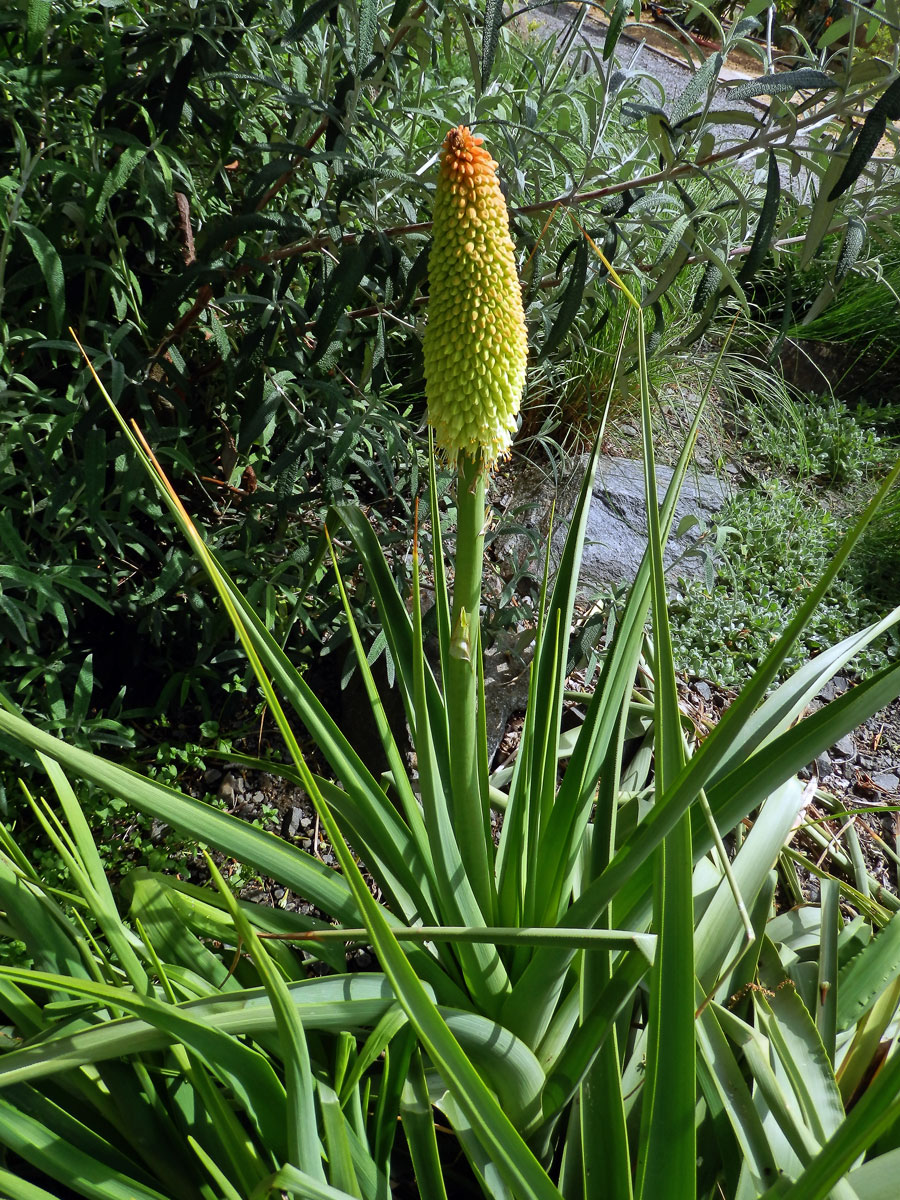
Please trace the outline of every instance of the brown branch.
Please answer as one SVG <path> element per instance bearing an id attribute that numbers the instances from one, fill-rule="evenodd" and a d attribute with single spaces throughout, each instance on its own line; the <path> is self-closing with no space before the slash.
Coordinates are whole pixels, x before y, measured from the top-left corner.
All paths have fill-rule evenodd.
<path id="1" fill-rule="evenodd" d="M 709 166 L 771 147 L 788 132 L 793 136 L 799 131 L 839 115 L 839 100 L 834 100 L 817 113 L 795 123 L 790 131 L 775 127 L 756 141 L 746 141 L 705 156 L 693 162 L 684 162 L 646 176 L 640 176 L 583 192 L 572 192 L 547 200 L 511 209 L 513 215 L 532 215 L 558 207 L 566 208 L 587 203 L 634 189 L 668 182 L 699 171 Z M 346 233 L 337 240 L 328 235 L 314 237 L 292 245 L 280 247 L 260 256 L 257 261 L 271 263 L 304 254 L 314 253 L 330 246 L 356 243 L 362 235 L 358 233 Z M 154 352 L 154 358 L 193 325 L 212 300 L 213 294 L 209 285 L 204 285 L 190 310 L 181 317 Z M 391 238 L 430 230 L 432 221 L 390 227 L 382 231 L 384 236 Z M 861 102 L 879 90 L 875 83 L 858 98 Z M 239 278 L 250 269 L 244 265 L 237 269 L 233 278 Z M 289 170 L 278 182 L 279 187 L 292 176 Z M 372 309 L 367 315 L 374 315 L 383 310 L 376 305 Z M 790 149 L 788 144 L 774 148 Z M 315 138 L 322 135 L 318 129 Z"/>
<path id="2" fill-rule="evenodd" d="M 203 285 L 193 305 L 176 323 L 170 332 L 164 336 L 151 357 L 158 358 L 168 346 L 190 328 L 210 304 L 213 298 L 213 292 L 209 285 Z M 181 228 L 185 241 L 184 254 L 186 265 L 192 265 L 196 260 L 187 197 L 180 193 L 175 193 Z M 297 155 L 290 166 L 264 194 L 255 207 L 256 212 L 262 211 L 288 183 L 302 164 L 307 161 L 305 154 Z M 395 49 L 427 8 L 426 0 L 422 0 L 419 6 L 401 21 L 387 46 L 381 53 L 385 60 Z M 327 114 L 304 145 L 305 153 L 310 152 L 328 129 L 331 119 Z M 223 248 L 226 252 L 233 247 L 236 239 L 229 239 Z M 236 279 L 247 271 L 244 267 L 235 274 Z"/>
<path id="3" fill-rule="evenodd" d="M 307 161 L 305 155 L 310 152 L 321 138 L 327 132 L 331 119 L 327 114 L 322 120 L 316 130 L 304 144 L 304 153 L 295 157 L 290 166 L 272 185 L 264 194 L 255 207 L 255 211 L 259 212 L 267 206 L 271 201 L 293 177 L 301 165 Z"/>
<path id="4" fill-rule="evenodd" d="M 177 221 L 183 240 L 183 256 L 185 264 L 189 266 L 196 261 L 195 247 L 191 223 L 190 207 L 188 199 L 184 193 L 175 191 L 174 195 L 178 217 Z"/>
<path id="5" fill-rule="evenodd" d="M 511 214 L 517 216 L 537 214 L 558 207 L 570 207 L 619 194 L 638 187 L 646 187 L 676 179 L 728 159 L 756 152 L 767 148 L 786 132 L 776 129 L 765 135 L 757 142 L 744 142 L 706 156 L 693 162 L 682 163 L 646 176 L 640 176 L 587 191 L 566 193 L 548 200 L 511 208 Z M 336 242 L 331 236 L 323 235 L 287 246 L 280 247 L 262 256 L 262 261 L 273 262 L 308 253 L 314 253 Z M 389 227 L 382 232 L 385 237 L 394 237 L 431 230 L 432 221 Z M 819 113 L 797 123 L 794 131 L 819 123 L 828 117 Z M 361 236 L 357 233 L 346 233 L 338 240 L 341 245 L 355 243 Z"/>

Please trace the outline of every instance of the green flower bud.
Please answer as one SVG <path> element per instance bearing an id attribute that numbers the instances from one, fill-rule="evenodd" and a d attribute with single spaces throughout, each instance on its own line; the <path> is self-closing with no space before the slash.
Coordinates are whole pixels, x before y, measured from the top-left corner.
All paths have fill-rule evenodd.
<path id="1" fill-rule="evenodd" d="M 480 454 L 488 467 L 509 451 L 524 386 L 527 352 L 524 314 L 505 202 L 495 173 L 496 163 L 465 126 L 450 130 L 445 140 L 434 207 L 433 243 L 429 258 L 429 309 L 424 341 L 425 376 L 429 416 L 438 448 L 454 463 L 461 450 L 474 459 Z"/>

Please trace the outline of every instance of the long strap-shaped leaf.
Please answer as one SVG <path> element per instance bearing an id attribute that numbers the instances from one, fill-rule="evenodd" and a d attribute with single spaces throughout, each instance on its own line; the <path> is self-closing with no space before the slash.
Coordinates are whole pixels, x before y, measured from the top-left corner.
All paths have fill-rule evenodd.
<path id="1" fill-rule="evenodd" d="M 232 1089 L 250 1119 L 256 1123 L 264 1143 L 283 1155 L 285 1147 L 284 1129 L 278 1119 L 284 1107 L 284 1090 L 267 1058 L 257 1051 L 195 1016 L 186 1006 L 176 1006 L 117 987 L 21 969 L 1 968 L 7 978 L 41 987 L 53 987 L 92 999 L 100 1005 L 139 1014 L 147 1023 L 164 1032 L 168 1040 L 181 1042 L 192 1049 L 223 1082 Z M 5 1073 L 6 1059 L 0 1062 L 0 1081 L 8 1084 L 15 1080 L 16 1059 Z M 41 1073 L 36 1064 L 44 1051 L 32 1050 L 30 1057 L 34 1065 L 31 1071 L 20 1071 L 18 1078 L 34 1076 Z"/>
<path id="2" fill-rule="evenodd" d="M 49 1036 L 0 1057 L 0 1086 L 47 1077 L 78 1066 L 101 1062 L 127 1055 L 160 1050 L 179 1036 L 173 1027 L 159 1025 L 148 1008 L 143 1017 L 120 1017 L 97 1026 Z M 384 976 L 356 974 L 303 981 L 287 985 L 292 1000 L 306 1028 L 332 1033 L 374 1026 L 397 1002 Z M 251 1037 L 275 1030 L 272 1008 L 263 989 L 253 988 L 188 1001 L 173 1007 L 192 1021 L 212 1025 L 222 1034 Z M 112 995 L 80 990 L 70 977 L 28 973 L 21 969 L 16 977 L 38 986 L 64 986 L 68 994 L 83 995 L 105 1005 Z"/>
<path id="3" fill-rule="evenodd" d="M 412 620 L 401 597 L 378 540 L 371 526 L 359 509 L 349 505 L 335 506 L 328 518 L 342 523 L 365 567 L 395 668 L 413 738 L 417 735 L 417 720 L 414 702 L 414 646 Z M 425 681 L 428 721 L 442 778 L 449 780 L 449 748 L 446 716 L 443 699 L 430 668 L 426 662 Z"/>
<path id="4" fill-rule="evenodd" d="M 206 860 L 212 878 L 226 904 L 242 940 L 249 951 L 270 1001 L 281 1048 L 285 1079 L 286 1103 L 284 1107 L 286 1158 L 299 1166 L 321 1182 L 326 1182 L 322 1160 L 322 1147 L 316 1117 L 315 1090 L 306 1035 L 300 1016 L 285 982 L 212 860 L 207 853 Z"/>
<path id="5" fill-rule="evenodd" d="M 351 925 L 358 914 L 348 887 L 334 871 L 275 836 L 257 829 L 243 821 L 117 764 L 68 744 L 37 728 L 22 718 L 0 711 L 0 730 L 18 741 L 39 751 L 61 763 L 72 774 L 96 784 L 111 794 L 122 797 L 136 808 L 253 867 L 305 896 L 318 907 Z"/>
<path id="6" fill-rule="evenodd" d="M 588 708 L 565 773 L 541 847 L 541 869 L 552 885 L 545 885 L 549 907 L 543 919 L 550 924 L 562 919 L 575 862 L 580 849 L 583 831 L 590 814 L 602 766 L 618 724 L 625 700 L 633 688 L 650 600 L 651 551 L 647 546 L 626 607 L 606 655 L 597 687 Z M 535 991 L 516 986 L 503 1014 L 506 1022 L 530 1041 L 538 1038 L 546 1024 L 564 978 L 566 966 L 561 962 L 559 975 L 542 974 L 544 1004 L 536 1004 Z M 673 473 L 660 514 L 660 527 L 667 537 L 673 521 L 679 492 L 688 468 L 699 428 L 707 389 L 696 412 L 692 426 Z M 541 972 L 551 969 L 545 958 Z"/>
<path id="7" fill-rule="evenodd" d="M 65 1143 L 56 1131 L 18 1109 L 0 1096 L 0 1141 L 25 1161 L 31 1163 L 50 1176 L 64 1183 L 76 1178 L 85 1186 L 92 1189 L 89 1194 L 99 1200 L 168 1200 L 164 1195 L 136 1177 L 111 1167 L 99 1157 L 84 1152 L 74 1145 Z M 31 1193 L 24 1191 L 18 1193 L 29 1200 L 49 1194 L 36 1190 Z"/>
<path id="8" fill-rule="evenodd" d="M 872 499 L 842 543 L 834 558 L 760 668 L 646 818 L 628 837 L 605 872 L 591 884 L 565 915 L 562 922 L 568 927 L 591 926 L 628 881 L 694 802 L 711 775 L 726 757 L 731 740 L 759 703 L 815 609 L 900 473 L 899 461 L 886 476 Z M 559 990 L 562 965 L 571 960 L 571 955 L 557 957 L 550 951 L 539 951 L 515 987 L 508 1008 L 521 1005 L 524 1015 L 544 1012 L 547 997 Z M 523 1027 L 518 1020 L 511 1027 L 522 1033 Z"/>
<path id="9" fill-rule="evenodd" d="M 177 498 L 147 452 L 145 461 L 172 509 L 187 526 L 186 531 L 199 558 L 210 573 L 251 662 L 261 688 L 293 760 L 320 815 L 321 822 L 370 933 L 372 945 L 427 1054 L 444 1079 L 454 1099 L 471 1124 L 475 1134 L 515 1192 L 532 1200 L 560 1200 L 560 1195 L 447 1026 L 399 943 L 391 934 L 387 915 L 372 895 L 307 764 L 298 743 L 237 608 L 213 566 L 210 555 L 183 511 Z"/>
<path id="10" fill-rule="evenodd" d="M 740 767 L 755 750 L 789 728 L 811 700 L 840 669 L 872 641 L 900 621 L 900 605 L 879 621 L 849 636 L 802 665 L 782 684 L 772 692 L 735 735 L 732 743 L 717 770 L 711 775 L 707 791 L 732 769 Z M 829 704 L 828 711 L 839 711 Z"/>
<path id="11" fill-rule="evenodd" d="M 783 783 L 849 731 L 858 727 L 900 694 L 900 663 L 888 666 L 781 735 L 710 788 L 707 798 L 716 826 L 729 830 L 778 789 Z M 638 866 L 618 892 L 616 921 L 640 928 L 645 924 L 648 912 L 647 895 L 651 877 L 648 863 Z M 695 864 L 712 848 L 713 840 L 709 825 L 705 818 L 693 821 L 693 855 Z"/>
<path id="12" fill-rule="evenodd" d="M 646 1060 L 636 1178 L 638 1200 L 688 1200 L 696 1194 L 696 1083 L 694 1013 L 694 933 L 690 815 L 686 812 L 668 833 L 657 852 L 653 916 L 659 942 L 651 976 Z M 655 804 L 660 802 L 685 761 L 667 605 L 643 322 L 638 311 L 638 343 L 648 537 L 651 566 L 651 589 L 655 654 Z"/>
<path id="13" fill-rule="evenodd" d="M 643 632 L 650 601 L 650 554 L 649 545 L 642 560 L 624 612 L 619 621 L 611 644 L 607 650 L 600 676 L 560 787 L 541 849 L 542 869 L 546 879 L 547 907 L 544 920 L 554 923 L 561 914 L 570 886 L 575 857 L 581 844 L 583 831 L 589 817 L 601 769 L 623 705 L 633 686 L 643 638 Z M 659 517 L 661 535 L 664 541 L 668 538 L 682 484 L 690 464 L 714 370 L 698 404 L 691 427 L 674 469 Z"/>
<path id="14" fill-rule="evenodd" d="M 217 585 L 222 588 L 239 615 L 246 634 L 261 663 L 270 673 L 282 694 L 301 719 L 343 786 L 347 796 L 341 803 L 342 820 L 351 822 L 361 852 L 364 845 L 369 852 L 368 865 L 377 878 L 380 862 L 386 865 L 385 891 L 391 892 L 391 879 L 396 879 L 421 911 L 433 911 L 435 907 L 434 882 L 429 873 L 428 857 L 419 852 L 420 843 L 416 834 L 410 830 L 342 732 L 328 715 L 294 666 L 214 557 L 210 555 Z M 409 920 L 414 915 L 411 911 L 405 914 Z"/>
<path id="15" fill-rule="evenodd" d="M 434 862 L 442 890 L 441 912 L 445 921 L 482 927 L 486 924 L 485 914 L 469 880 L 458 844 L 447 791 L 440 773 L 426 710 L 426 667 L 423 648 L 418 545 L 416 540 L 413 555 L 413 639 L 414 699 L 418 720 L 417 754 L 422 798 Z M 461 944 L 457 951 L 470 991 L 485 1012 L 495 1015 L 500 997 L 509 991 L 509 979 L 496 947 L 483 943 L 474 945 Z"/>

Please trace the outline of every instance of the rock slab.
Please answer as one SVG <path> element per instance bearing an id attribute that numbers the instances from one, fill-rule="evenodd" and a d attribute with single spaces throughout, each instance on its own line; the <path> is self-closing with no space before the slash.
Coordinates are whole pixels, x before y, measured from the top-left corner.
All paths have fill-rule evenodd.
<path id="1" fill-rule="evenodd" d="M 588 517 L 579 588 L 582 597 L 591 597 L 604 590 L 629 585 L 634 580 L 647 544 L 644 472 L 642 460 L 600 456 Z M 664 559 L 666 569 L 686 578 L 703 576 L 704 554 L 698 551 L 702 534 L 733 492 L 731 484 L 715 476 L 690 471 L 684 481 Z M 569 481 L 556 488 L 547 481 L 536 480 L 527 470 L 515 481 L 511 507 L 523 512 L 522 523 L 534 529 L 542 543 L 547 533 L 551 503 L 557 499 L 551 550 L 554 567 L 558 563 L 587 461 L 586 456 L 574 465 Z M 526 538 L 518 537 L 500 549 L 499 557 L 512 559 L 520 564 L 529 549 Z M 674 470 L 661 465 L 656 469 L 658 497 L 661 504 Z M 696 518 L 692 526 L 678 536 L 679 525 L 688 517 Z M 530 514 L 527 510 L 529 498 L 534 502 Z"/>

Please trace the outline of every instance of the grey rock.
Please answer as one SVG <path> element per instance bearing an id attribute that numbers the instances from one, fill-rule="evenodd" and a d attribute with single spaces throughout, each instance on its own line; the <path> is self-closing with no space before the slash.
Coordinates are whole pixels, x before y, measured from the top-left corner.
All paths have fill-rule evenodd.
<path id="1" fill-rule="evenodd" d="M 292 838 L 296 836 L 302 822 L 303 810 L 297 806 L 293 806 L 286 812 L 282 822 L 281 832 L 283 837 Z"/>
<path id="2" fill-rule="evenodd" d="M 640 460 L 600 456 L 587 523 L 579 586 L 581 598 L 590 598 L 607 589 L 632 583 L 646 547 L 646 516 L 643 464 Z M 509 481 L 512 491 L 506 502 L 508 511 L 517 514 L 517 520 L 534 528 L 539 546 L 546 536 L 551 506 L 556 502 L 551 552 L 552 566 L 558 563 L 587 461 L 586 455 L 576 460 L 558 488 L 547 478 L 527 469 Z M 664 564 L 685 578 L 702 577 L 705 559 L 696 549 L 701 526 L 696 522 L 680 536 L 675 536 L 680 523 L 688 516 L 706 524 L 722 508 L 732 491 L 729 483 L 711 475 L 688 473 L 677 505 L 672 533 L 666 547 Z M 518 565 L 534 553 L 534 545 L 523 535 L 503 540 L 495 547 L 499 561 Z M 661 465 L 656 469 L 658 498 L 661 503 L 674 471 Z M 535 564 L 534 573 L 539 578 L 542 563 Z"/>
<path id="3" fill-rule="evenodd" d="M 841 695 L 848 689 L 849 683 L 845 676 L 840 675 L 836 675 L 824 685 L 819 694 L 819 698 L 825 702 L 829 702 Z"/>
<path id="4" fill-rule="evenodd" d="M 704 699 L 708 701 L 712 699 L 712 691 L 708 683 L 702 681 L 694 684 L 694 691 Z"/>
<path id="5" fill-rule="evenodd" d="M 823 778 L 831 773 L 832 769 L 832 761 L 830 755 L 826 752 L 822 752 L 815 760 L 817 771 L 820 778 Z"/>
<path id="6" fill-rule="evenodd" d="M 740 469 L 737 465 L 732 463 L 725 464 L 725 470 L 730 476 L 735 477 L 739 475 Z"/>
<path id="7" fill-rule="evenodd" d="M 264 792 L 260 791 L 256 791 L 252 797 L 252 802 L 257 805 L 263 805 L 265 802 L 265 796 Z"/>
<path id="8" fill-rule="evenodd" d="M 900 777 L 894 773 L 888 772 L 882 772 L 873 776 L 873 782 L 877 788 L 885 792 L 892 793 L 900 790 Z"/>
<path id="9" fill-rule="evenodd" d="M 643 463 L 639 460 L 607 458 L 600 459 L 588 518 L 579 588 L 584 593 L 596 592 L 606 587 L 632 583 L 646 547 L 646 513 Z M 666 547 L 664 563 L 667 569 L 677 564 L 678 574 L 699 577 L 703 572 L 703 558 L 698 554 L 687 554 L 696 547 L 699 527 L 696 523 L 680 537 L 674 535 L 683 518 L 694 517 L 705 523 L 721 509 L 729 494 L 726 485 L 716 477 L 707 475 L 688 475 L 676 508 L 672 535 Z M 673 473 L 669 467 L 657 467 L 657 491 L 661 503 Z M 562 547 L 562 533 L 560 529 L 555 538 L 558 553 Z"/>
<path id="10" fill-rule="evenodd" d="M 818 699 L 827 702 L 833 700 L 838 693 L 835 685 L 835 681 L 832 679 L 827 682 L 818 694 Z"/>
<path id="11" fill-rule="evenodd" d="M 528 665 L 503 645 L 502 640 L 486 651 L 484 658 L 484 680 L 486 719 L 489 762 L 493 758 L 502 739 L 511 714 L 525 708 L 528 693 L 529 679 Z M 531 657 L 530 648 L 527 657 Z"/>
<path id="12" fill-rule="evenodd" d="M 854 758 L 857 753 L 856 745 L 852 736 L 848 734 L 841 738 L 833 747 L 836 752 L 845 758 Z"/>
<path id="13" fill-rule="evenodd" d="M 639 430 L 633 425 L 626 424 L 619 427 L 619 432 L 624 436 L 631 438 L 638 438 L 640 434 Z"/>

